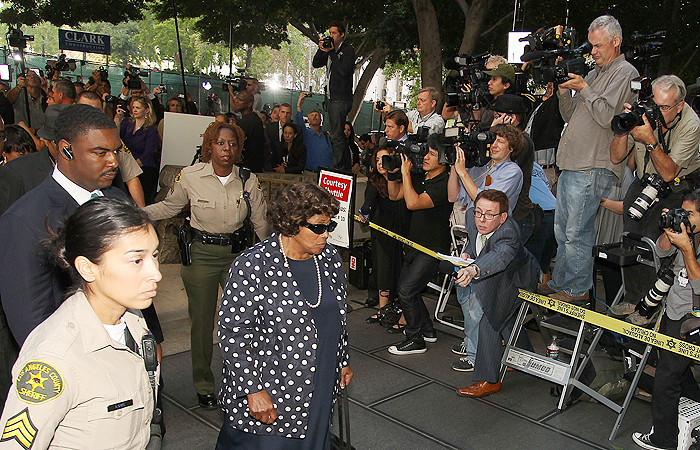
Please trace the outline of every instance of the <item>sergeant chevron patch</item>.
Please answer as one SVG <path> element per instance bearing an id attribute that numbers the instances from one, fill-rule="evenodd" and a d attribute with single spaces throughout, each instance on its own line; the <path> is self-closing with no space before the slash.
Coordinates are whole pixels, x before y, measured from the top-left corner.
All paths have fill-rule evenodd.
<path id="1" fill-rule="evenodd" d="M 3 430 L 0 442 L 15 440 L 25 449 L 29 450 L 31 448 L 38 430 L 33 425 L 30 418 L 28 408 L 25 409 L 13 417 L 9 418 Z"/>

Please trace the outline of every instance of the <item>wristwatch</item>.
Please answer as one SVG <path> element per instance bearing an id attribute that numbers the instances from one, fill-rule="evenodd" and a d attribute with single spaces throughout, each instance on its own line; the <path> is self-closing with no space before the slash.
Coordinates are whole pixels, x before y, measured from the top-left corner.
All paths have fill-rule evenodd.
<path id="1" fill-rule="evenodd" d="M 645 144 L 645 148 L 647 152 L 651 152 L 655 149 L 658 144 L 656 141 L 654 144 Z"/>

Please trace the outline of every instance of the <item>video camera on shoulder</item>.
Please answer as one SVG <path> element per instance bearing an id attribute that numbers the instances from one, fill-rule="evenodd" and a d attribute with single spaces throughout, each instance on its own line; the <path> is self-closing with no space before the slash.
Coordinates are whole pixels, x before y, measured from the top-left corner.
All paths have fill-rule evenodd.
<path id="1" fill-rule="evenodd" d="M 465 157 L 465 166 L 468 168 L 485 165 L 489 161 L 488 151 L 491 144 L 495 141 L 496 137 L 495 133 L 489 131 L 483 132 L 474 131 L 470 132 L 466 129 L 462 127 L 453 127 L 444 129 L 444 135 L 439 146 L 438 152 L 439 154 L 438 162 L 453 165 L 456 161 L 456 145 L 464 151 Z"/>
<path id="2" fill-rule="evenodd" d="M 60 72 L 70 71 L 74 71 L 77 66 L 76 61 L 73 59 L 68 60 L 65 54 L 60 54 L 58 60 L 47 60 L 46 63 L 47 63 L 45 67 L 47 79 L 58 79 L 60 76 Z"/>
<path id="3" fill-rule="evenodd" d="M 429 151 L 428 142 L 427 144 L 430 127 L 419 127 L 417 133 L 409 135 L 405 141 L 387 140 L 386 147 L 396 149 L 397 154 L 382 156 L 382 165 L 385 170 L 392 171 L 401 167 L 402 163 L 401 154 L 406 155 L 412 163 L 412 167 L 411 171 L 414 173 L 423 173 L 423 160 L 425 156 Z"/>
<path id="4" fill-rule="evenodd" d="M 237 75 L 229 75 L 223 78 L 222 83 L 222 90 L 226 92 L 228 91 L 228 85 L 232 86 L 234 92 L 240 92 L 246 90 L 249 77 L 245 76 L 245 69 L 237 69 Z"/>
<path id="5" fill-rule="evenodd" d="M 124 73 L 124 78 L 127 78 L 127 87 L 130 89 L 141 89 L 141 77 L 146 77 L 149 75 L 147 71 L 134 66 L 129 66 Z"/>
<path id="6" fill-rule="evenodd" d="M 682 233 L 681 224 L 685 224 L 687 232 L 693 232 L 689 219 L 689 212 L 681 208 L 676 208 L 661 214 L 658 227 L 666 229 L 667 228 L 672 230 L 677 233 Z"/>
<path id="7" fill-rule="evenodd" d="M 452 71 L 446 78 L 444 87 L 445 89 L 445 102 L 448 107 L 461 107 L 472 106 L 477 109 L 488 104 L 491 98 L 488 89 L 488 82 L 490 78 L 485 72 L 485 65 L 486 61 L 491 55 L 489 52 L 484 54 L 473 56 L 466 54 L 460 54 L 445 63 L 445 68 Z M 469 86 L 469 91 L 463 91 L 463 85 Z"/>
<path id="8" fill-rule="evenodd" d="M 528 43 L 525 48 L 525 52 L 521 57 L 522 62 L 532 62 L 533 66 L 532 72 L 535 85 L 545 85 L 550 82 L 560 84 L 570 80 L 568 73 L 573 73 L 584 77 L 592 69 L 592 64 L 586 57 L 592 51 L 592 45 L 587 41 L 578 47 L 572 47 L 576 37 L 576 29 L 560 26 L 543 28 L 519 40 Z M 557 62 L 558 57 L 562 57 L 561 61 Z"/>
<path id="9" fill-rule="evenodd" d="M 651 58 L 660 55 L 664 40 L 666 36 L 666 31 L 659 31 L 649 34 L 643 34 L 636 31 L 630 36 L 630 42 L 633 44 L 623 46 L 621 50 L 624 54 L 626 60 L 638 60 L 647 61 Z"/>

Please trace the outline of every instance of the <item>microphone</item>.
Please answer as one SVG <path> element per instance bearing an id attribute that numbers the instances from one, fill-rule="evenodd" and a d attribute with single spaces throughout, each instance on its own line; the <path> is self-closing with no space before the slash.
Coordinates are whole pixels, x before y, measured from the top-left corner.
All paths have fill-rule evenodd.
<path id="1" fill-rule="evenodd" d="M 459 269 L 459 267 L 454 265 L 450 261 L 446 260 L 440 260 L 438 268 L 441 273 L 442 273 L 450 275 L 453 277 L 455 276 Z"/>

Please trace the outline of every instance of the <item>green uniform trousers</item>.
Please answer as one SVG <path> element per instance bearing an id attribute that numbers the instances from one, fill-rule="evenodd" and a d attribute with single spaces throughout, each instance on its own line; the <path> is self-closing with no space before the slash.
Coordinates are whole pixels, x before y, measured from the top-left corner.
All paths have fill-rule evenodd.
<path id="1" fill-rule="evenodd" d="M 220 246 L 193 242 L 192 247 L 192 266 L 181 266 L 181 275 L 188 298 L 188 311 L 191 322 L 191 354 L 194 386 L 197 392 L 203 395 L 214 394 L 214 378 L 211 368 L 213 345 L 213 333 L 216 316 L 216 307 L 218 298 L 219 286 L 223 289 L 228 276 L 228 271 L 233 261 L 238 254 L 231 254 L 231 246 Z"/>

